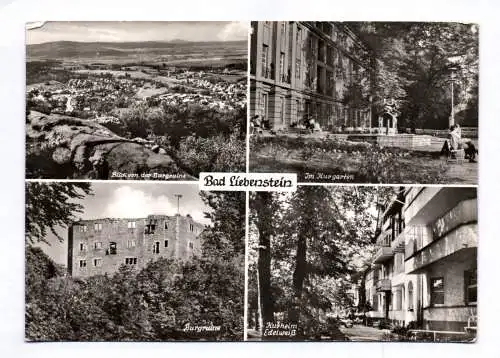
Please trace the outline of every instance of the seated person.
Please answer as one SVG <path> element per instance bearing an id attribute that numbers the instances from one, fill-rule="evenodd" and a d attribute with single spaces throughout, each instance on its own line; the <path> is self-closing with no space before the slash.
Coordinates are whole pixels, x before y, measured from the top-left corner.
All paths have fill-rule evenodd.
<path id="1" fill-rule="evenodd" d="M 445 141 L 441 150 L 440 155 L 447 156 L 449 156 L 451 153 L 451 148 L 449 142 L 449 140 L 445 140 Z"/>
<path id="2" fill-rule="evenodd" d="M 458 125 L 454 125 L 450 127 L 449 140 L 450 150 L 455 150 L 462 149 L 461 136 L 461 131 L 459 126 Z"/>
<path id="3" fill-rule="evenodd" d="M 476 160 L 475 159 L 478 152 L 478 151 L 474 144 L 470 140 L 466 142 L 464 147 L 465 153 L 465 158 L 470 160 L 468 161 L 472 163 L 476 162 Z"/>
<path id="4" fill-rule="evenodd" d="M 315 121 L 313 117 L 312 116 L 307 120 L 306 127 L 306 128 L 312 131 L 314 130 L 315 126 Z"/>

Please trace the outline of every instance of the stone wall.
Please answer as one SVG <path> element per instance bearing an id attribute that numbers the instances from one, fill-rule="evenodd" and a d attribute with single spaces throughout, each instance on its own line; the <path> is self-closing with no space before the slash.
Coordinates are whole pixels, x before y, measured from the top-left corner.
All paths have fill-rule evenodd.
<path id="1" fill-rule="evenodd" d="M 431 137 L 427 135 L 398 134 L 393 135 L 377 135 L 377 143 L 381 146 L 411 148 L 427 146 L 431 146 Z"/>

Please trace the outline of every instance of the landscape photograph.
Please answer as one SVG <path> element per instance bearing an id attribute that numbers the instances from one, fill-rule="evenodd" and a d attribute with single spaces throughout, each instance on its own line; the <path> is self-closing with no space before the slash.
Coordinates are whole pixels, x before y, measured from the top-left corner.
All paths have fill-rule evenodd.
<path id="1" fill-rule="evenodd" d="M 248 24 L 236 22 L 35 22 L 26 24 L 26 178 L 71 179 L 114 179 L 183 180 L 196 179 L 201 171 L 235 172 L 245 170 L 246 111 L 247 101 L 247 62 Z"/>
<path id="2" fill-rule="evenodd" d="M 245 195 L 241 192 L 200 192 L 196 184 L 149 182 L 39 182 L 32 181 L 26 183 L 25 269 L 25 340 L 29 342 L 95 341 L 243 341 Z"/>
<path id="3" fill-rule="evenodd" d="M 250 196 L 248 266 L 247 336 L 249 341 L 329 341 L 376 342 L 475 342 L 478 335 L 478 200 L 476 187 L 423 186 L 326 186 L 302 185 L 293 193 L 252 192 Z"/>
<path id="4" fill-rule="evenodd" d="M 478 184 L 479 141 L 478 131 L 479 75 L 479 25 L 471 23 L 445 22 L 354 22 L 256 21 L 251 23 L 250 78 L 250 170 L 254 172 L 297 172 L 299 182 L 327 183 L 444 184 Z"/>

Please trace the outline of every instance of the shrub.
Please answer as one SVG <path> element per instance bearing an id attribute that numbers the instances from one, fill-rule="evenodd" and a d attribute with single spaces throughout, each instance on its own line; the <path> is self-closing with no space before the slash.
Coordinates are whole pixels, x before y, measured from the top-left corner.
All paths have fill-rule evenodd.
<path id="1" fill-rule="evenodd" d="M 234 134 L 228 138 L 221 135 L 215 137 L 205 138 L 190 136 L 181 141 L 177 155 L 182 165 L 188 167 L 191 171 L 197 175 L 201 172 L 232 172 L 244 171 L 245 167 L 245 141 L 236 138 Z"/>

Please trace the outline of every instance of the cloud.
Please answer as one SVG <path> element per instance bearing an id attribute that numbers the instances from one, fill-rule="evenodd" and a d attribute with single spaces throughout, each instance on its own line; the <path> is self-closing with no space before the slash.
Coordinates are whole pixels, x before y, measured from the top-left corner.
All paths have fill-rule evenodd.
<path id="1" fill-rule="evenodd" d="M 248 36 L 248 32 L 250 27 L 248 22 L 232 22 L 223 27 L 223 28 L 218 35 L 218 39 L 223 41 L 240 40 L 246 40 Z"/>
<path id="2" fill-rule="evenodd" d="M 177 201 L 173 194 L 163 195 L 155 195 L 142 188 L 135 188 L 129 185 L 124 185 L 113 189 L 111 194 L 103 210 L 99 210 L 87 218 L 101 218 L 105 217 L 112 218 L 144 218 L 149 215 L 154 214 L 166 215 L 171 216 L 177 214 Z M 204 217 L 204 213 L 208 208 L 200 201 L 194 202 L 185 196 L 180 202 L 180 211 L 181 215 L 191 214 L 194 220 L 203 224 L 210 224 L 210 220 Z"/>
<path id="3" fill-rule="evenodd" d="M 110 200 L 103 213 L 103 217 L 126 218 L 136 218 L 145 217 L 150 214 L 158 214 L 173 215 L 177 212 L 176 204 L 173 203 L 172 200 L 163 195 L 154 197 L 150 194 L 144 192 L 129 186 L 120 186 L 114 190 Z"/>

